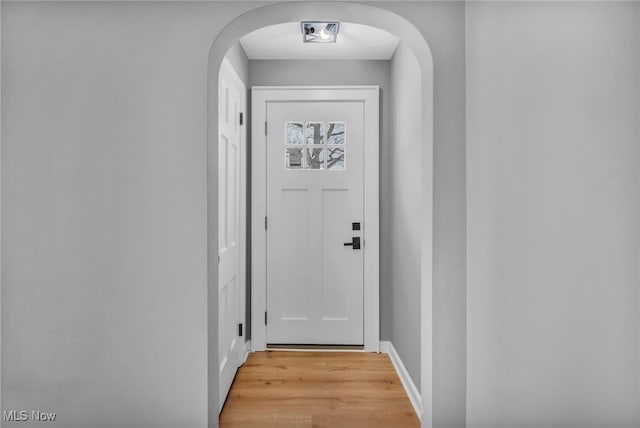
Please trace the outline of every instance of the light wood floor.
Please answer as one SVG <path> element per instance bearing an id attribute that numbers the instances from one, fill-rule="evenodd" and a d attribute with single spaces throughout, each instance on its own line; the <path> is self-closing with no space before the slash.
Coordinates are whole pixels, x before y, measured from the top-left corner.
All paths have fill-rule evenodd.
<path id="1" fill-rule="evenodd" d="M 220 417 L 220 428 L 244 427 L 278 428 L 295 427 L 388 427 L 392 428 L 419 427 L 419 421 L 387 354 L 351 352 L 311 352 L 267 351 L 250 354 L 246 362 L 238 371 Z"/>

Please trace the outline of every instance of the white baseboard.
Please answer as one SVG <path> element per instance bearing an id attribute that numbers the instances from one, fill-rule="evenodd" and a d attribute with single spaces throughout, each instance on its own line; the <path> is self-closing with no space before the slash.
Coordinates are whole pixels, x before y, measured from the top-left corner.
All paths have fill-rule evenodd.
<path id="1" fill-rule="evenodd" d="M 251 350 L 251 340 L 247 340 L 244 345 L 244 350 L 243 354 L 242 361 L 241 365 L 245 363 Z"/>
<path id="2" fill-rule="evenodd" d="M 390 341 L 380 341 L 380 352 L 388 354 L 393 364 L 410 401 L 419 419 L 422 420 L 423 409 L 422 400 L 420 394 L 393 345 Z"/>

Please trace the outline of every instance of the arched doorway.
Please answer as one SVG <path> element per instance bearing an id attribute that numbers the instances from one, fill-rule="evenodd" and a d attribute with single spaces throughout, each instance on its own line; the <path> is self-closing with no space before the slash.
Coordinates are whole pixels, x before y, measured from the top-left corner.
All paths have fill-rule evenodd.
<path id="1" fill-rule="evenodd" d="M 218 176 L 217 172 L 218 158 L 217 144 L 218 128 L 218 73 L 227 50 L 241 37 L 260 28 L 284 22 L 304 20 L 311 16 L 315 19 L 337 20 L 358 23 L 382 29 L 396 36 L 413 52 L 421 70 L 422 81 L 421 90 L 421 116 L 420 194 L 422 227 L 420 253 L 419 257 L 421 266 L 420 290 L 421 322 L 420 330 L 421 368 L 421 392 L 424 409 L 422 420 L 423 426 L 432 426 L 432 367 L 433 355 L 432 322 L 433 306 L 432 267 L 433 241 L 432 237 L 433 197 L 433 61 L 427 42 L 419 31 L 407 20 L 391 12 L 375 7 L 361 4 L 305 2 L 277 4 L 253 9 L 235 19 L 216 38 L 210 50 L 208 66 L 208 158 L 207 162 L 208 214 L 208 297 L 207 301 L 208 315 L 208 403 L 218 403 L 218 295 L 217 291 L 218 270 L 217 259 L 210 255 L 218 253 Z M 209 426 L 217 426 L 217 406 L 210 405 L 208 409 Z"/>

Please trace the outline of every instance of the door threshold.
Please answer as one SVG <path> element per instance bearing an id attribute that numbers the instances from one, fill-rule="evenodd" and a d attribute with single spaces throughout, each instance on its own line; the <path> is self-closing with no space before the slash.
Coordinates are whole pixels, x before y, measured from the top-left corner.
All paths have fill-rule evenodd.
<path id="1" fill-rule="evenodd" d="M 303 351 L 326 352 L 364 352 L 364 345 L 339 345 L 297 344 L 267 344 L 266 349 L 268 351 Z"/>

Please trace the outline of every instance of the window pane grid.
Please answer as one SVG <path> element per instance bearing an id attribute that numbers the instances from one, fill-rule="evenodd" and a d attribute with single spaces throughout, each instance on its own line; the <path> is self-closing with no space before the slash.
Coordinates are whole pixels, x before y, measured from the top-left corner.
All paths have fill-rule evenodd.
<path id="1" fill-rule="evenodd" d="M 307 122 L 299 121 L 285 121 L 284 148 L 284 168 L 290 170 L 346 170 L 346 123 L 337 121 L 333 122 L 327 122 L 311 121 Z"/>

